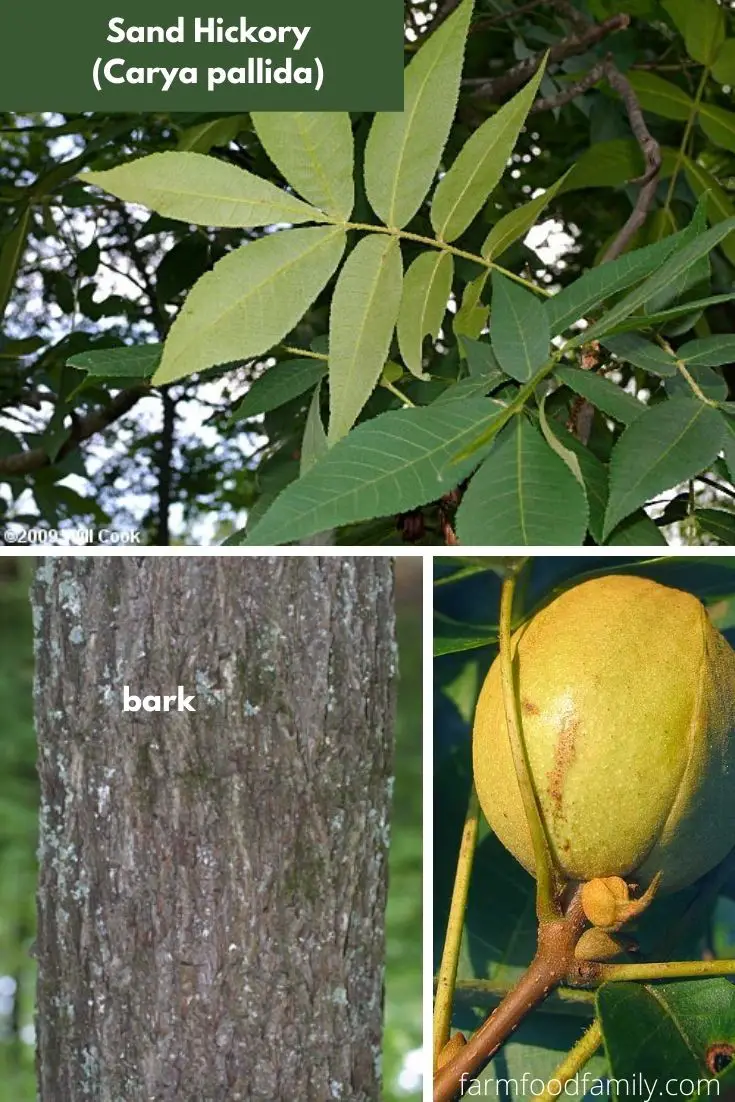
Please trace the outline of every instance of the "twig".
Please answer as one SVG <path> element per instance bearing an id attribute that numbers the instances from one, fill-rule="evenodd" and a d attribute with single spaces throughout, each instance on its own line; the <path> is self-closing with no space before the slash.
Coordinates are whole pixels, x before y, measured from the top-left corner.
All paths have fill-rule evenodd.
<path id="1" fill-rule="evenodd" d="M 473 78 L 463 81 L 463 86 L 473 88 L 472 97 L 494 100 L 501 99 L 521 86 L 535 73 L 545 55 L 545 51 L 522 61 L 500 76 L 493 78 Z M 609 35 L 627 28 L 630 23 L 630 16 L 626 14 L 619 14 L 600 24 L 593 25 L 583 32 L 575 33 L 561 40 L 549 52 L 549 63 L 552 64 L 582 53 Z"/>
<path id="2" fill-rule="evenodd" d="M 537 99 L 533 105 L 530 113 L 536 113 L 565 106 L 579 95 L 583 94 L 605 77 L 605 64 L 601 62 L 594 66 L 590 70 L 583 78 L 560 91 L 557 95 Z"/>
<path id="3" fill-rule="evenodd" d="M 602 263 L 613 260 L 622 254 L 634 235 L 644 223 L 647 217 L 657 190 L 662 160 L 660 146 L 649 131 L 638 99 L 634 90 L 628 79 L 619 70 L 610 57 L 605 61 L 605 74 L 611 86 L 621 97 L 624 102 L 633 134 L 643 153 L 647 169 L 640 181 L 641 187 L 632 213 L 604 255 Z"/>

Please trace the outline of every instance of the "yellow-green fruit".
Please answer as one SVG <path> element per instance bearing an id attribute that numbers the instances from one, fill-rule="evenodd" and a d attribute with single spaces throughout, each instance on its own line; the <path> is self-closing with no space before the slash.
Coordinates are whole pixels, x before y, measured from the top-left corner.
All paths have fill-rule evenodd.
<path id="1" fill-rule="evenodd" d="M 715 866 L 735 844 L 735 652 L 712 625 L 702 604 L 693 595 L 637 577 L 612 575 L 583 583 L 559 596 L 513 636 L 524 738 L 539 803 L 557 864 L 570 880 L 586 881 L 598 877 L 622 876 L 646 886 L 659 870 L 664 874 L 660 890 L 669 891 L 688 885 Z M 477 706 L 473 739 L 474 776 L 481 808 L 500 840 L 530 872 L 534 870 L 532 845 L 510 751 L 502 697 L 498 659 L 488 673 Z"/>

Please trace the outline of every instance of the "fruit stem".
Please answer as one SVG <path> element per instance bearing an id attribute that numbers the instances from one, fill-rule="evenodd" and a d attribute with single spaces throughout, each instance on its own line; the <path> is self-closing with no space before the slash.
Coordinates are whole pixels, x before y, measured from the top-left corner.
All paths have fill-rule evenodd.
<path id="1" fill-rule="evenodd" d="M 515 770 L 533 846 L 537 884 L 536 911 L 540 924 L 560 919 L 561 914 L 557 900 L 559 887 L 550 848 L 532 779 L 526 746 L 523 739 L 520 705 L 515 676 L 511 640 L 513 604 L 517 578 L 527 560 L 523 560 L 503 578 L 501 593 L 499 634 L 500 668 L 503 699 L 507 728 Z"/>
<path id="2" fill-rule="evenodd" d="M 449 1038 L 455 987 L 468 892 L 478 833 L 479 807 L 476 791 L 473 783 L 470 793 L 459 853 L 442 957 L 438 974 L 433 1021 L 433 1048 L 434 1068 L 436 1068 L 439 1055 Z"/>

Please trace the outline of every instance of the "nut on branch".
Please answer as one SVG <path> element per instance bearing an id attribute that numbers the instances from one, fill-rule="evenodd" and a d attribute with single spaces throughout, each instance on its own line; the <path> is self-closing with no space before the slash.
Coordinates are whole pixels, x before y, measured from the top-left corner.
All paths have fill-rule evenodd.
<path id="1" fill-rule="evenodd" d="M 591 580 L 564 592 L 512 636 L 524 742 L 534 788 L 556 866 L 567 882 L 606 881 L 586 890 L 597 926 L 613 929 L 636 915 L 650 900 L 656 876 L 662 873 L 662 891 L 673 891 L 692 883 L 716 865 L 735 844 L 735 653 L 712 624 L 702 603 L 690 594 L 635 576 L 612 575 Z M 534 872 L 533 850 L 511 756 L 502 699 L 498 660 L 487 675 L 478 703 L 473 737 L 474 779 L 483 812 L 500 840 L 530 872 Z M 640 900 L 631 900 L 625 880 L 651 887 Z"/>

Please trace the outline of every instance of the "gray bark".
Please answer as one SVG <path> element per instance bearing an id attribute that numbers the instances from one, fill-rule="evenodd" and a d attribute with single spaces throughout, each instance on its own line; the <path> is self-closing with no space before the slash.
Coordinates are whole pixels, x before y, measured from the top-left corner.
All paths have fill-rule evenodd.
<path id="1" fill-rule="evenodd" d="M 41 1102 L 220 1102 L 379 1098 L 387 845 L 392 756 L 394 643 L 392 569 L 386 558 L 78 557 L 48 558 L 38 569 L 33 594 L 37 654 L 36 709 L 42 794 L 38 919 L 38 1067 Z M 193 693 L 196 713 L 122 712 L 123 685 L 135 695 Z"/>

